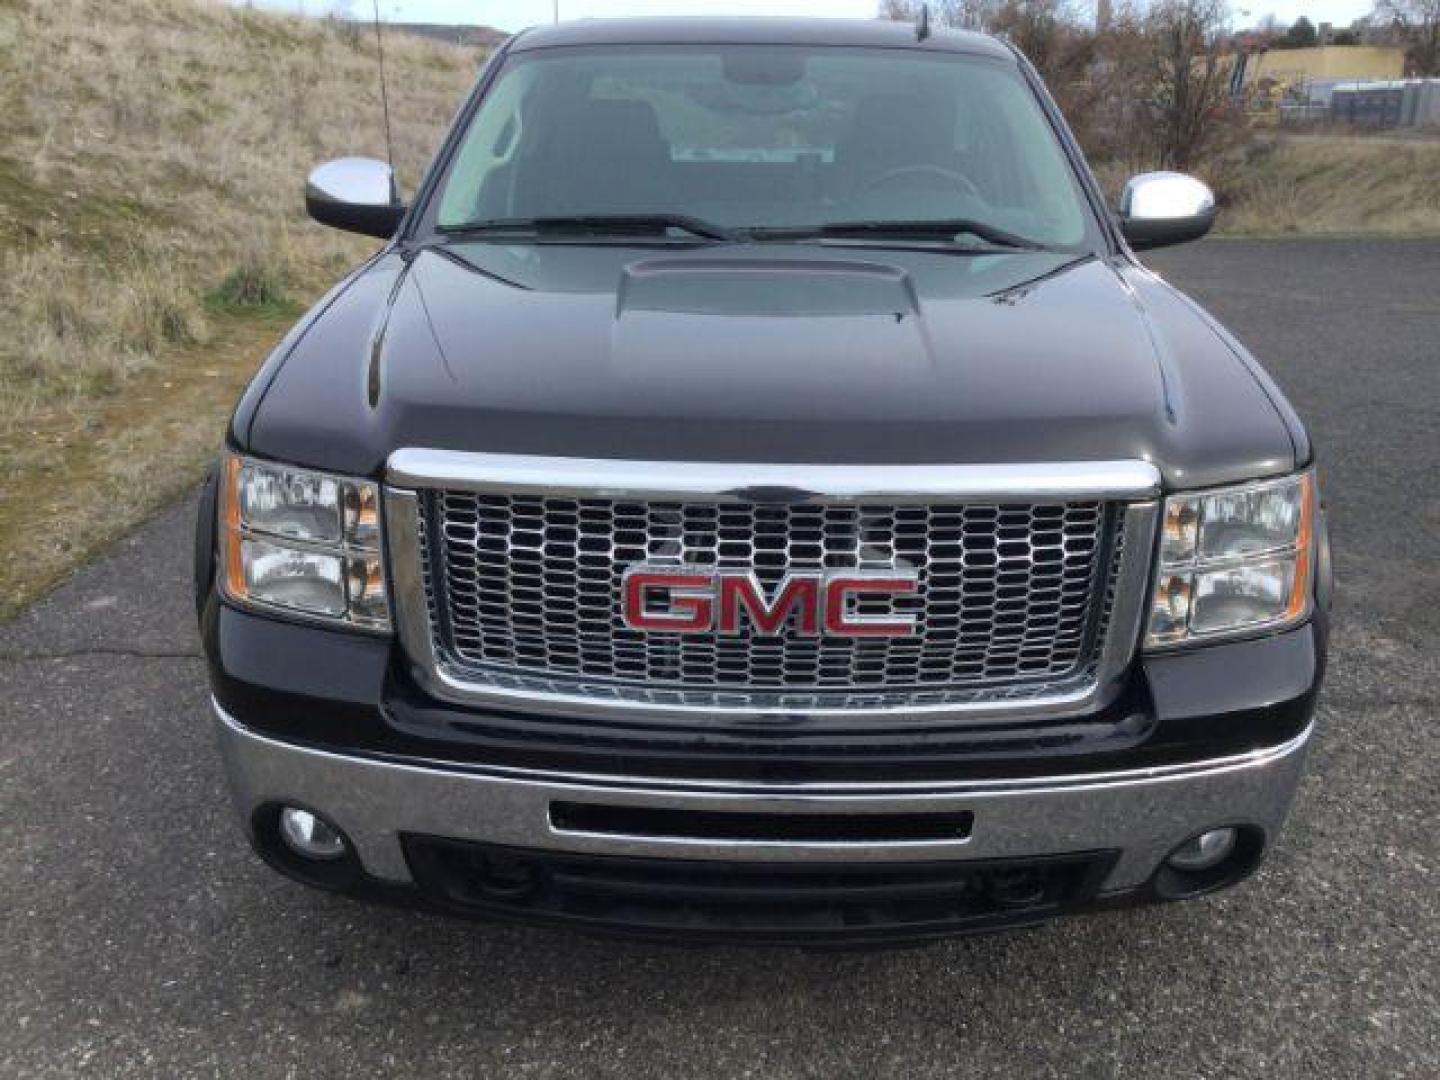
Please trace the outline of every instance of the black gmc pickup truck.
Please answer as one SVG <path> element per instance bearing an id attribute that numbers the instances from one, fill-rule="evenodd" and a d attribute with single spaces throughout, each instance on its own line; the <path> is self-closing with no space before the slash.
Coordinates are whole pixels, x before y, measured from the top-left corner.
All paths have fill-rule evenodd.
<path id="1" fill-rule="evenodd" d="M 489 60 L 412 202 L 402 206 L 386 164 L 351 158 L 318 167 L 306 191 L 313 218 L 388 241 L 301 320 L 261 369 L 236 409 L 198 524 L 196 586 L 222 750 L 239 813 L 258 853 L 277 869 L 310 884 L 452 912 L 639 935 L 833 944 L 917 939 L 1015 925 L 1094 906 L 1198 896 L 1252 872 L 1276 838 L 1298 780 L 1324 661 L 1331 569 L 1307 432 L 1265 371 L 1211 316 L 1140 265 L 1134 250 L 1203 236 L 1215 213 L 1205 185 L 1172 173 L 1138 175 L 1112 212 L 1033 68 L 1005 43 L 892 23 L 769 20 L 592 21 L 519 34 Z"/>

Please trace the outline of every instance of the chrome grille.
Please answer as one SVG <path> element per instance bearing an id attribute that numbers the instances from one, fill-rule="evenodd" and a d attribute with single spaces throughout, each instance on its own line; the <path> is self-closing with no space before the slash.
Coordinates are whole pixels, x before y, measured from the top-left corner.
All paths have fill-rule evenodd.
<path id="1" fill-rule="evenodd" d="M 452 671 L 512 689 L 651 699 L 660 704 L 742 706 L 760 692 L 782 707 L 919 704 L 973 697 L 1022 697 L 1093 682 L 1122 545 L 1117 507 L 1101 501 L 877 505 L 632 501 L 433 489 L 421 494 L 419 540 L 431 632 L 438 662 Z M 914 570 L 921 583 L 915 597 L 858 602 L 860 613 L 899 612 L 915 616 L 915 636 L 883 639 L 806 638 L 790 635 L 645 634 L 624 627 L 620 611 L 622 574 L 638 562 L 751 570 L 770 591 L 787 572 L 799 570 Z"/>

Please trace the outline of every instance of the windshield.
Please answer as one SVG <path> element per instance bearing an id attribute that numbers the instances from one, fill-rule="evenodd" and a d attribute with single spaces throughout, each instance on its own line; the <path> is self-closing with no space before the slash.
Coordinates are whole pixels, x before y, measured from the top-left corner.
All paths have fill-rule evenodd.
<path id="1" fill-rule="evenodd" d="M 442 231 L 533 220 L 668 217 L 711 228 L 711 238 L 753 230 L 818 230 L 828 225 L 904 223 L 912 236 L 926 222 L 971 222 L 982 239 L 1022 238 L 1036 246 L 1075 249 L 1087 240 L 1089 219 L 1073 172 L 1033 93 L 1012 65 L 984 58 L 912 51 L 786 46 L 638 46 L 547 50 L 511 55 L 470 121 L 442 182 L 435 222 Z"/>

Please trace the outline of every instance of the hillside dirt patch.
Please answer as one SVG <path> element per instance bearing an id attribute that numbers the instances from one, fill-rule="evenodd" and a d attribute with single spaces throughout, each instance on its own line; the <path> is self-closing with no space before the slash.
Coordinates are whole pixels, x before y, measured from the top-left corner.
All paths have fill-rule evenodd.
<path id="1" fill-rule="evenodd" d="M 166 349 L 158 362 L 129 379 L 123 394 L 33 413 L 25 422 L 0 433 L 0 618 L 10 617 L 62 579 L 70 569 L 94 555 L 195 484 L 221 446 L 225 425 L 236 399 L 264 357 L 294 319 L 293 311 L 278 310 L 255 313 L 222 312 L 211 316 L 211 337 L 208 345 Z"/>

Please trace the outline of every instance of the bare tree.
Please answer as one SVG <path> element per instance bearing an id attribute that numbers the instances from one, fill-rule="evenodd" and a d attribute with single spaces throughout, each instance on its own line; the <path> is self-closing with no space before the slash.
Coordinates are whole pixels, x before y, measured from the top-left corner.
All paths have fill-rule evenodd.
<path id="1" fill-rule="evenodd" d="M 1094 33 L 1082 25 L 1077 13 L 1067 0 L 1005 0 L 989 14 L 987 29 L 1008 38 L 1041 72 L 1055 90 L 1083 77 L 1093 58 Z"/>
<path id="2" fill-rule="evenodd" d="M 1422 76 L 1440 75 L 1440 0 L 1378 0 L 1372 17 L 1375 23 L 1393 26 L 1397 36 L 1406 46 L 1406 67 L 1409 74 Z"/>
<path id="3" fill-rule="evenodd" d="M 1228 14 L 1223 0 L 1161 0 L 1146 17 L 1145 33 L 1149 43 L 1148 68 L 1152 85 L 1159 163 L 1165 167 L 1186 170 L 1202 155 L 1228 109 L 1229 58 L 1225 54 L 1224 31 Z"/>
<path id="4" fill-rule="evenodd" d="M 939 0 L 931 5 L 932 19 L 951 27 L 987 32 L 1008 39 L 1034 64 L 1055 91 L 1081 77 L 1092 58 L 1094 33 L 1083 27 L 1071 0 Z M 922 4 L 917 0 L 883 0 L 881 17 L 912 21 L 918 18 Z"/>
<path id="5" fill-rule="evenodd" d="M 989 26 L 989 17 L 992 10 L 999 6 L 999 0 L 936 0 L 930 3 L 932 18 L 944 25 L 961 29 L 986 30 Z M 883 0 L 881 7 L 881 17 L 902 21 L 916 21 L 923 5 L 921 0 Z"/>
<path id="6" fill-rule="evenodd" d="M 931 4 L 932 19 L 948 25 L 981 30 L 1008 38 L 1037 66 L 1091 161 L 1102 169 L 1110 162 L 1140 168 L 1190 169 L 1203 164 L 1207 174 L 1219 171 L 1224 157 L 1245 137 L 1245 128 L 1228 97 L 1233 58 L 1227 53 L 1227 11 L 1224 0 L 1156 0 L 1143 10 L 1135 0 L 1112 0 L 1102 26 L 1090 27 L 1070 0 L 945 0 Z M 913 20 L 919 13 L 919 0 L 882 0 L 882 16 Z M 1393 0 L 1439 4 L 1440 0 Z"/>

